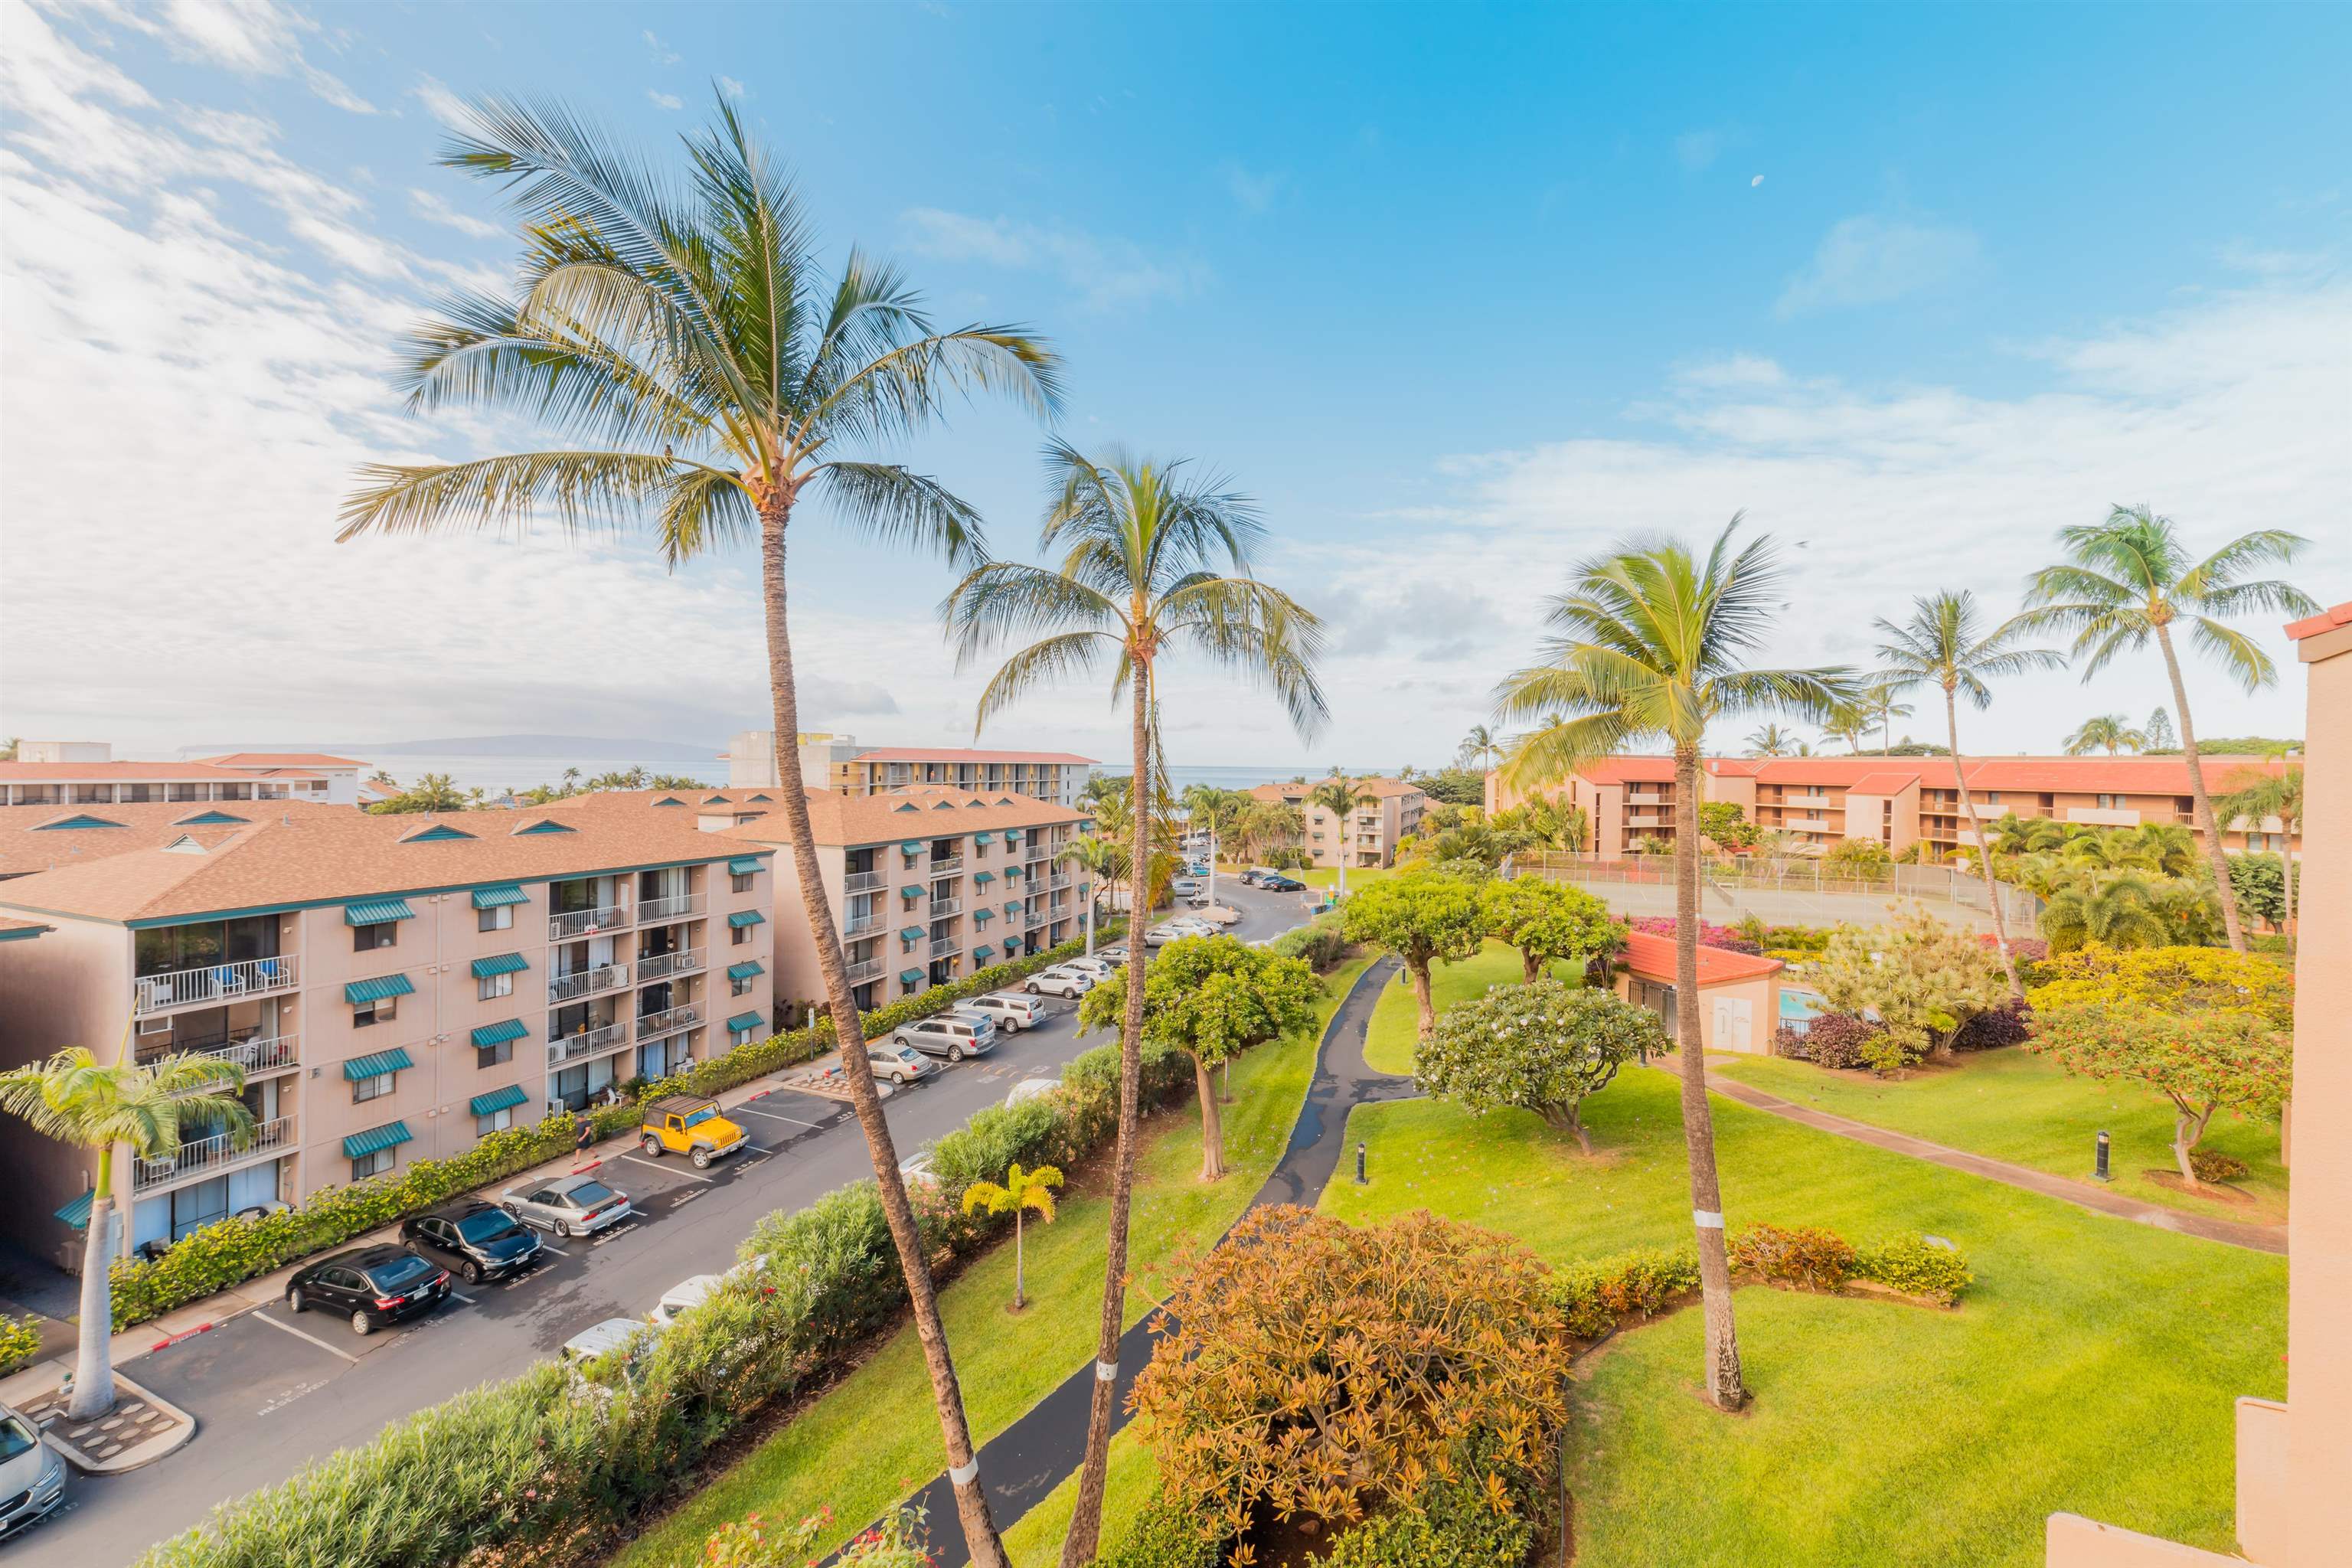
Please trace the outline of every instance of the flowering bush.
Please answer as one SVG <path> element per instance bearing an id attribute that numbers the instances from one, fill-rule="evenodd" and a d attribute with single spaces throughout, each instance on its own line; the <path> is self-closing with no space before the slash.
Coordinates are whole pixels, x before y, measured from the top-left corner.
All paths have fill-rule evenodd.
<path id="1" fill-rule="evenodd" d="M 756 1513 L 740 1522 L 722 1525 L 706 1540 L 698 1568 L 803 1568 L 818 1557 L 817 1548 L 833 1520 L 829 1507 L 789 1528 L 768 1524 Z M 929 1568 L 936 1560 L 925 1544 L 925 1518 L 920 1509 L 898 1510 L 846 1545 L 834 1561 L 843 1568 Z"/>
<path id="2" fill-rule="evenodd" d="M 1850 1068 L 1866 1065 L 1868 1048 L 1884 1033 L 1878 1025 L 1851 1013 L 1827 1012 L 1815 1015 L 1802 1033 L 1785 1026 L 1775 1032 L 1774 1054 L 1796 1059 L 1809 1060 L 1826 1068 Z"/>
<path id="3" fill-rule="evenodd" d="M 1698 921 L 1700 945 L 1759 956 L 1764 951 L 1764 943 L 1733 928 L 1711 923 L 1703 919 Z M 1676 933 L 1677 922 L 1675 917 L 1661 916 L 1634 919 L 1629 922 L 1629 930 L 1672 939 Z"/>
<path id="4" fill-rule="evenodd" d="M 1731 1237 L 1727 1247 L 1730 1267 L 1736 1271 L 1751 1273 L 1768 1283 L 1816 1291 L 1832 1291 L 1854 1276 L 1856 1250 L 1850 1243 L 1824 1229 L 1758 1224 Z"/>
<path id="5" fill-rule="evenodd" d="M 1954 1305 L 1973 1278 L 1964 1256 L 1955 1248 L 1938 1245 L 1916 1233 L 1906 1233 L 1855 1249 L 1853 1276 L 1909 1295 L 1928 1299 L 1948 1306 Z"/>
<path id="6" fill-rule="evenodd" d="M 1449 1007 L 1419 1047 L 1414 1079 L 1425 1093 L 1456 1101 L 1474 1115 L 1505 1106 L 1534 1110 L 1554 1128 L 1572 1132 L 1589 1153 L 1591 1145 L 1579 1117 L 1581 1100 L 1610 1084 L 1621 1065 L 1647 1050 L 1664 1049 L 1664 1034 L 1654 1013 L 1602 990 L 1565 984 L 1546 977 L 1532 983 L 1497 987 Z"/>
<path id="7" fill-rule="evenodd" d="M 39 1320 L 35 1315 L 28 1314 L 21 1319 L 0 1318 L 0 1378 L 11 1374 L 27 1363 L 37 1351 L 40 1343 Z"/>

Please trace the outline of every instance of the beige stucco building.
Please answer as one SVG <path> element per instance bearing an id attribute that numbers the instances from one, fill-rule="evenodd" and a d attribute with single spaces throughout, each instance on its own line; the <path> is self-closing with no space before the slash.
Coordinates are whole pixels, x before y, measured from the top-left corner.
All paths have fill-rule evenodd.
<path id="1" fill-rule="evenodd" d="M 362 762 L 320 753 L 242 752 L 185 762 L 116 761 L 106 742 L 24 742 L 15 761 L 0 762 L 0 805 L 39 808 L 121 804 L 289 801 L 351 805 L 360 805 Z"/>
<path id="2" fill-rule="evenodd" d="M 0 919 L 46 925 L 34 939 L 0 942 L 0 1038 L 8 1066 L 79 1044 L 101 1056 L 205 1052 L 237 1063 L 257 1131 L 250 1139 L 196 1135 L 170 1161 L 117 1160 L 119 1189 L 130 1205 L 122 1247 L 171 1237 L 231 1213 L 462 1152 L 491 1131 L 584 1103 L 611 1084 L 665 1074 L 771 1029 L 772 848 L 700 833 L 690 817 L 649 813 L 520 811 L 380 816 L 327 805 L 219 803 L 91 806 L 0 823 Z M 15 1199 L 0 1220 L 36 1250 L 70 1263 L 92 1176 L 88 1157 L 12 1122 L 0 1126 L 0 1178 Z"/>
<path id="3" fill-rule="evenodd" d="M 1701 945 L 1698 951 L 1699 1031 L 1704 1049 L 1769 1055 L 1779 1016 L 1783 963 L 1773 959 Z M 1614 987 L 1619 995 L 1654 1010 L 1660 1018 L 1670 1038 L 1675 1037 L 1678 1007 L 1675 944 L 1672 938 L 1637 931 L 1630 934 L 1615 968 Z"/>
<path id="4" fill-rule="evenodd" d="M 1427 806 L 1427 795 L 1416 785 L 1393 778 L 1369 776 L 1346 781 L 1369 797 L 1340 816 L 1310 801 L 1312 792 L 1328 780 L 1258 784 L 1248 792 L 1257 800 L 1291 805 L 1299 809 L 1305 825 L 1300 837 L 1290 847 L 1304 849 L 1317 868 L 1384 868 L 1392 864 L 1401 839 L 1417 831 Z"/>
<path id="5" fill-rule="evenodd" d="M 799 757 L 804 788 L 851 795 L 873 795 L 898 789 L 929 786 L 982 792 L 1004 792 L 1073 808 L 1094 773 L 1095 760 L 1067 752 L 994 750 L 930 746 L 862 747 L 852 735 L 808 731 L 799 736 Z M 729 788 L 740 790 L 777 787 L 772 731 L 748 731 L 736 733 L 724 758 L 729 765 Z"/>

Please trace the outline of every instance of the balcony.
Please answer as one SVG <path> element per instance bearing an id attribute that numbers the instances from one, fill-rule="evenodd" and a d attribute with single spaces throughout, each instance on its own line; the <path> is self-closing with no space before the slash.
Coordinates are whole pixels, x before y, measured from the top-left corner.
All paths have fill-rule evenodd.
<path id="1" fill-rule="evenodd" d="M 962 943 L 960 938 L 952 936 L 932 940 L 929 944 L 929 956 L 935 959 L 953 956 L 961 951 Z"/>
<path id="2" fill-rule="evenodd" d="M 1074 873 L 1067 871 L 1060 871 L 1053 874 L 1047 880 L 1048 889 L 1066 889 L 1071 886 Z"/>
<path id="3" fill-rule="evenodd" d="M 1668 796 L 1663 792 L 1650 790 L 1631 792 L 1626 797 L 1628 805 L 1662 805 L 1668 804 Z"/>
<path id="4" fill-rule="evenodd" d="M 2098 826 L 2136 826 L 2142 822 L 2142 813 L 2137 809 L 2086 807 L 2068 807 L 2064 817 L 2070 822 Z"/>
<path id="5" fill-rule="evenodd" d="M 880 978 L 887 970 L 887 961 L 877 958 L 848 964 L 846 971 L 846 980 L 853 985 Z"/>
<path id="6" fill-rule="evenodd" d="M 614 1023 L 551 1040 L 548 1043 L 548 1065 L 551 1069 L 565 1064 L 604 1053 L 625 1045 L 629 1037 L 625 1025 Z"/>
<path id="7" fill-rule="evenodd" d="M 704 967 L 707 954 L 701 950 L 687 950 L 679 952 L 640 957 L 635 963 L 636 980 L 640 984 L 665 976 L 692 973 Z"/>
<path id="8" fill-rule="evenodd" d="M 184 1143 L 173 1157 L 156 1160 L 140 1159 L 135 1162 L 132 1190 L 135 1194 L 270 1158 L 294 1148 L 298 1142 L 295 1117 L 288 1116 L 259 1123 L 241 1140 L 227 1131 Z"/>
<path id="9" fill-rule="evenodd" d="M 934 919 L 950 917 L 961 913 L 963 909 L 963 901 L 959 898 L 935 899 L 929 906 L 929 917 Z"/>
<path id="10" fill-rule="evenodd" d="M 1815 816 L 1791 816 L 1784 819 L 1781 826 L 1793 831 L 1825 833 L 1832 831 L 1831 825 L 1827 818 Z"/>
<path id="11" fill-rule="evenodd" d="M 964 857 L 959 855 L 941 859 L 933 859 L 926 866 L 919 863 L 916 868 L 920 873 L 934 879 L 960 874 L 964 868 Z"/>
<path id="12" fill-rule="evenodd" d="M 299 979 L 299 958 L 288 954 L 205 966 L 139 977 L 134 982 L 134 1015 L 142 1016 L 188 1005 L 220 1003 L 236 997 L 294 990 Z"/>
<path id="13" fill-rule="evenodd" d="M 1667 816 L 1657 813 L 1629 813 L 1624 819 L 1629 827 L 1657 827 L 1670 825 Z"/>
<path id="14" fill-rule="evenodd" d="M 849 874 L 845 879 L 844 889 L 845 895 L 887 889 L 889 879 L 887 873 L 880 871 L 867 871 Z"/>
<path id="15" fill-rule="evenodd" d="M 885 922 L 883 915 L 878 912 L 870 912 L 865 915 L 847 918 L 841 928 L 845 938 L 879 930 Z"/>
<path id="16" fill-rule="evenodd" d="M 167 1043 L 140 1047 L 136 1058 L 142 1065 L 175 1053 L 233 1063 L 250 1077 L 299 1067 L 299 1034 L 253 1038 L 197 1047 L 179 1047 Z"/>
<path id="17" fill-rule="evenodd" d="M 627 911 L 619 905 L 597 909 L 571 911 L 551 916 L 549 922 L 549 941 L 555 942 L 572 940 L 602 931 L 616 929 L 627 923 Z"/>
<path id="18" fill-rule="evenodd" d="M 625 985 L 629 979 L 629 965 L 613 964 L 592 969 L 551 975 L 548 984 L 549 1005 L 558 1005 Z"/>
<path id="19" fill-rule="evenodd" d="M 704 896 L 697 893 L 688 893 L 655 900 L 640 900 L 635 908 L 636 921 L 641 925 L 669 922 L 703 913 Z"/>
<path id="20" fill-rule="evenodd" d="M 1779 804 L 1789 809 L 1825 809 L 1835 804 L 1832 796 L 1825 793 L 1785 794 Z"/>
<path id="21" fill-rule="evenodd" d="M 701 1018 L 699 1007 L 694 1005 L 685 1005 L 639 1016 L 636 1021 L 636 1038 L 642 1042 L 699 1023 Z"/>

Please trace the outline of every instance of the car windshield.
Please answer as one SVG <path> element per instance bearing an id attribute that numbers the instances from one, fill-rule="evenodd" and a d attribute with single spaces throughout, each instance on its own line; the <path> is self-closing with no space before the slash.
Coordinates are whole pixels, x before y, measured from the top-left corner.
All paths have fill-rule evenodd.
<path id="1" fill-rule="evenodd" d="M 38 1440 L 22 1419 L 12 1416 L 0 1420 L 0 1463 L 13 1459 L 37 1447 Z"/>
<path id="2" fill-rule="evenodd" d="M 390 1260 L 366 1271 L 370 1283 L 380 1290 L 390 1291 L 400 1289 L 415 1281 L 435 1267 L 420 1258 L 411 1255 Z"/>
<path id="3" fill-rule="evenodd" d="M 685 1119 L 685 1124 L 689 1128 L 697 1126 L 713 1119 L 719 1114 L 715 1106 L 705 1106 L 688 1115 Z"/>
<path id="4" fill-rule="evenodd" d="M 583 1208 L 593 1207 L 616 1195 L 613 1190 L 599 1182 L 591 1180 L 570 1189 L 568 1195 L 569 1201 Z"/>
<path id="5" fill-rule="evenodd" d="M 466 1241 L 478 1245 L 484 1245 L 520 1232 L 522 1228 L 512 1216 L 501 1211 L 491 1210 L 473 1214 L 457 1222 L 457 1229 Z"/>

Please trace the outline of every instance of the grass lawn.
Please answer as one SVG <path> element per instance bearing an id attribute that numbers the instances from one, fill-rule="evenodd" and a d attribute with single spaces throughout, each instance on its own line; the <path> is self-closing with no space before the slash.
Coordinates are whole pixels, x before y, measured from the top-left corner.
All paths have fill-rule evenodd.
<path id="1" fill-rule="evenodd" d="M 614 1560 L 626 1568 L 675 1568 L 694 1563 L 709 1531 L 751 1513 L 793 1521 L 829 1505 L 840 1530 L 820 1546 L 828 1552 L 945 1467 L 944 1451 L 916 1336 L 908 1326 L 806 1411 L 634 1542 Z M 1109 1201 L 1098 1185 L 1064 1195 L 1056 1222 L 1027 1228 L 1027 1311 L 1009 1314 L 1014 1253 L 1004 1244 L 977 1260 L 941 1296 L 942 1314 L 976 1437 L 984 1445 L 1091 1355 L 1097 1325 Z M 1128 1321 L 1139 1320 L 1166 1286 L 1154 1273 L 1185 1245 L 1207 1245 L 1236 1217 L 1281 1155 L 1308 1085 L 1320 1030 L 1364 965 L 1360 960 L 1333 973 L 1313 1032 L 1247 1053 L 1232 1069 L 1234 1103 L 1223 1108 L 1228 1175 L 1211 1187 L 1198 1183 L 1201 1152 L 1198 1110 L 1188 1103 L 1155 1117 L 1138 1161 L 1129 1254 L 1138 1288 L 1129 1290 Z M 1141 1490 L 1126 1484 L 1112 1500 L 1131 1510 L 1149 1492 L 1148 1463 Z M 931 1521 L 934 1530 L 955 1531 L 950 1520 Z"/>
<path id="2" fill-rule="evenodd" d="M 1336 867 L 1288 870 L 1283 873 L 1304 882 L 1310 888 L 1336 889 L 1338 885 L 1338 872 Z M 1347 875 L 1347 885 L 1351 891 L 1372 882 L 1385 879 L 1397 874 L 1394 868 L 1366 868 L 1349 867 Z"/>
<path id="3" fill-rule="evenodd" d="M 1379 1071 L 1408 1077 L 1414 1069 L 1419 1022 L 1408 976 L 1401 970 L 1395 982 L 1386 989 L 1368 1027 L 1366 1051 L 1368 1063 Z M 1442 1014 L 1450 1005 L 1479 995 L 1495 984 L 1519 984 L 1524 969 L 1518 950 L 1489 940 L 1479 952 L 1458 963 L 1433 965 L 1432 984 L 1434 1006 Z M 1572 978 L 1572 965 L 1558 964 L 1553 972 L 1564 979 Z"/>
<path id="4" fill-rule="evenodd" d="M 2286 1260 L 2126 1223 L 1792 1124 L 1717 1098 L 1713 1107 L 1730 1221 L 1822 1225 L 1858 1241 L 1908 1228 L 1952 1238 L 1969 1256 L 1978 1279 L 1958 1311 L 1745 1288 L 1737 1294 L 1742 1349 L 1757 1404 L 1742 1417 L 1719 1416 L 1696 1397 L 1702 1321 L 1693 1310 L 1621 1335 L 1582 1363 L 1570 1467 L 1581 1568 L 1630 1568 L 1662 1563 L 2040 1564 L 2044 1516 L 2060 1510 L 2219 1551 L 2231 1546 L 2234 1396 L 2282 1394 Z M 1433 1101 L 1358 1109 L 1347 1134 L 1369 1144 L 1371 1184 L 1334 1184 L 1323 1207 L 1356 1222 L 1422 1207 L 1517 1235 L 1548 1260 L 1603 1257 L 1633 1246 L 1688 1241 L 1691 1233 L 1674 1079 L 1636 1066 L 1585 1107 L 1598 1152 L 1589 1159 L 1526 1112 L 1474 1118 Z"/>
<path id="5" fill-rule="evenodd" d="M 1710 1069 L 1800 1104 L 2062 1175 L 2090 1179 L 2096 1131 L 2109 1131 L 2114 1190 L 2136 1198 L 2194 1213 L 2255 1223 L 2284 1223 L 2288 1184 L 2276 1126 L 2221 1114 L 2210 1125 L 2202 1145 L 2246 1161 L 2250 1174 L 2233 1184 L 2257 1199 L 2252 1205 L 2195 1196 L 2151 1183 L 2147 1170 L 2175 1171 L 2170 1147 L 2173 1120 L 2169 1102 L 2149 1090 L 2070 1076 L 2046 1058 L 2015 1047 L 1960 1056 L 1955 1067 L 1921 1069 L 1900 1080 L 1874 1079 L 1868 1072 L 1823 1069 L 1801 1061 L 1745 1056 L 1711 1057 Z"/>

